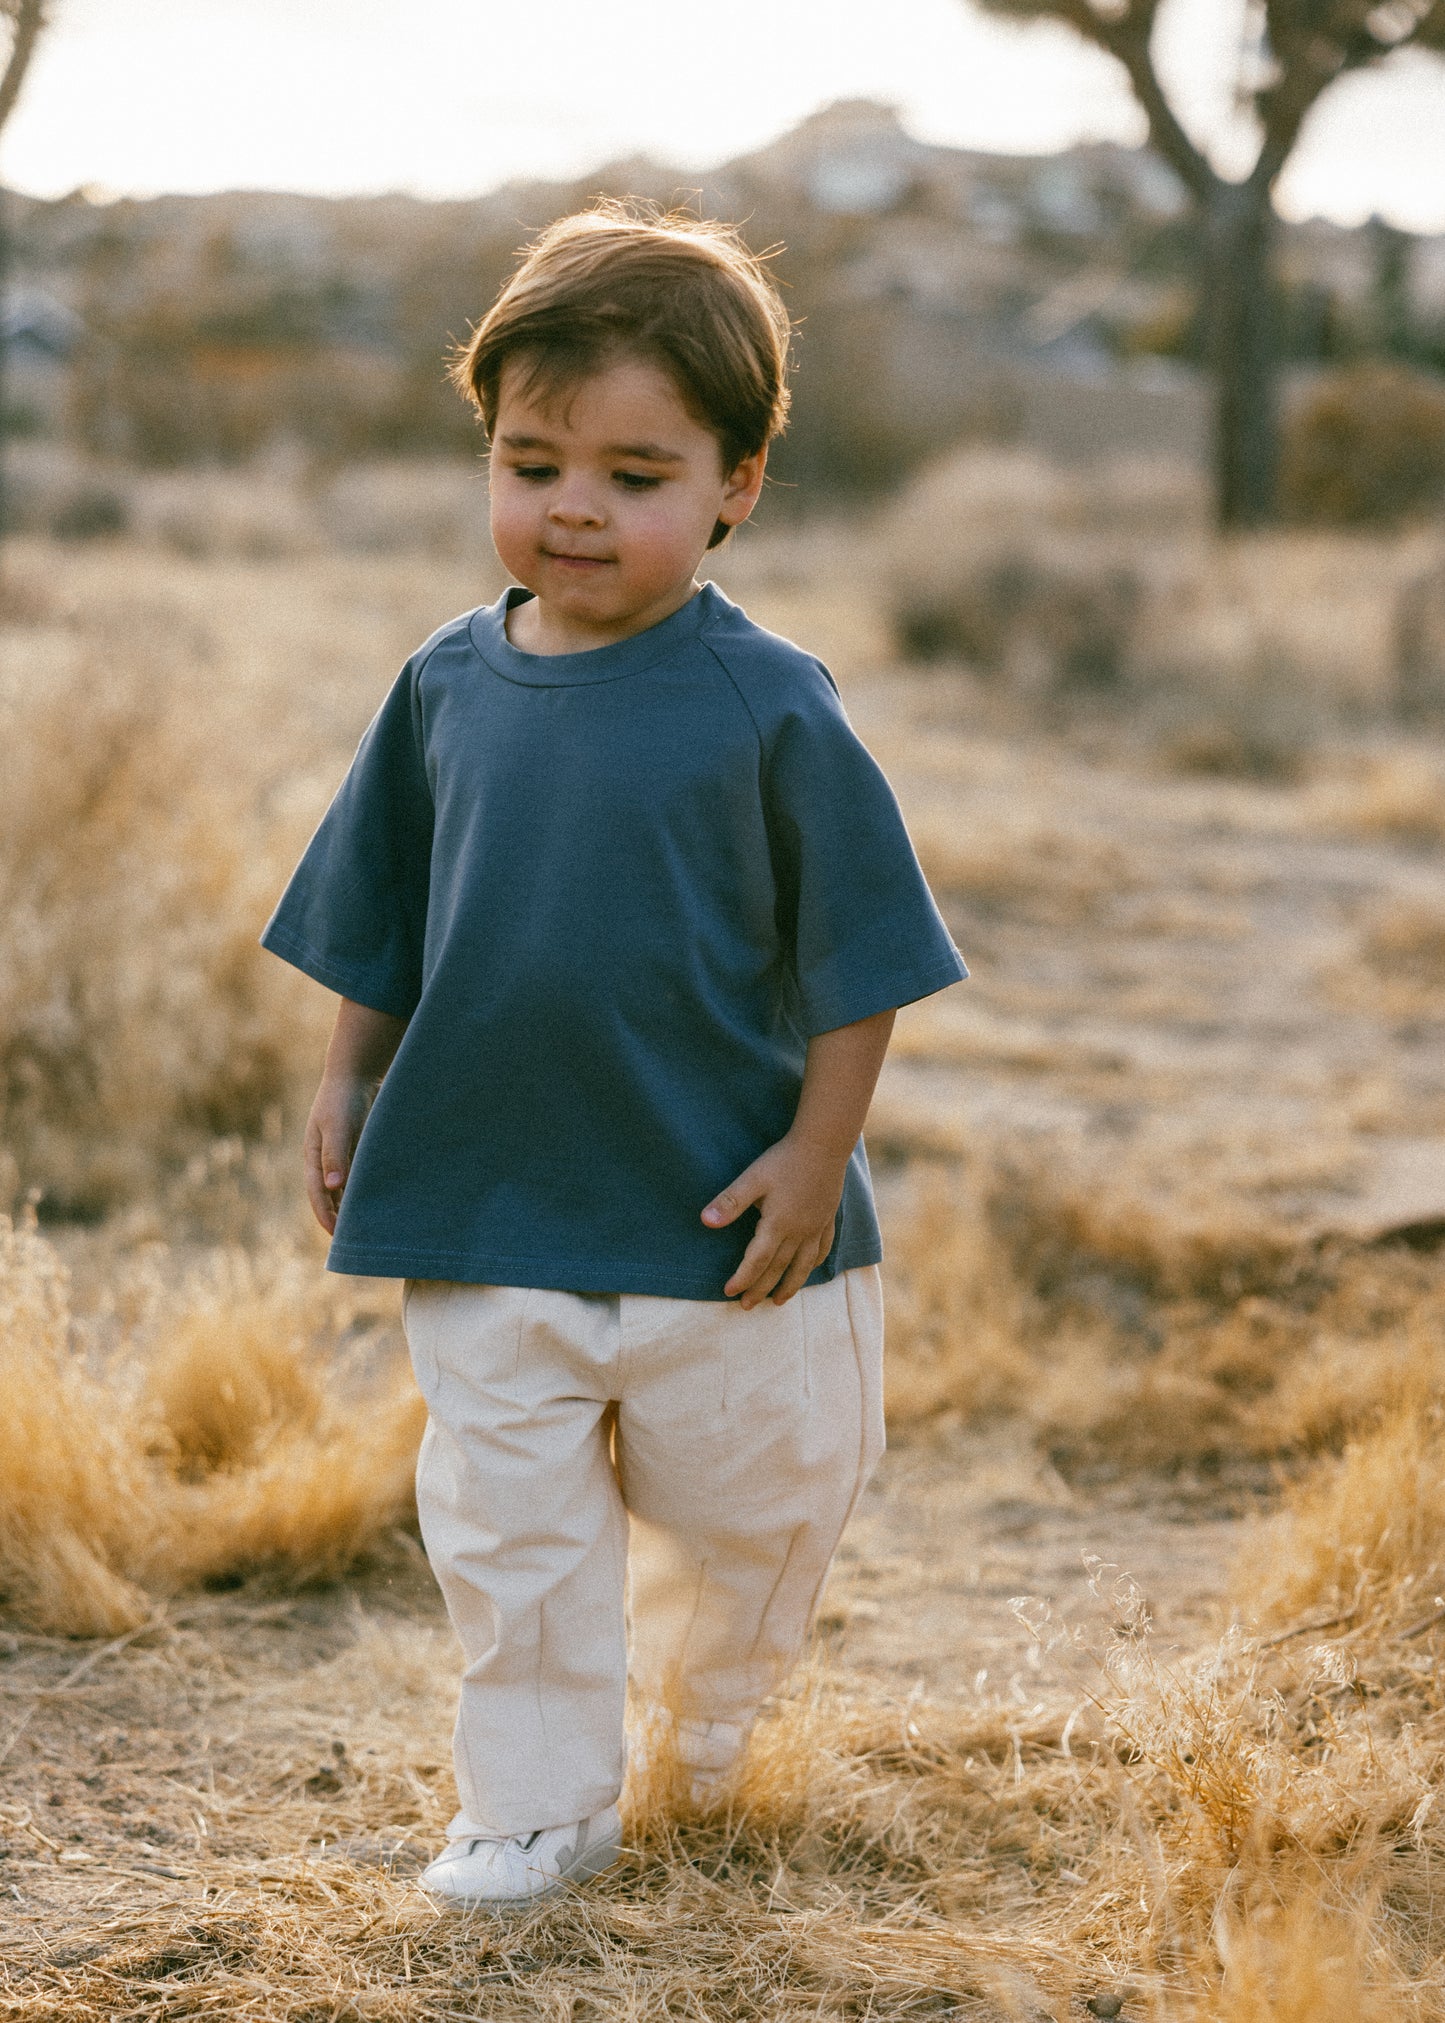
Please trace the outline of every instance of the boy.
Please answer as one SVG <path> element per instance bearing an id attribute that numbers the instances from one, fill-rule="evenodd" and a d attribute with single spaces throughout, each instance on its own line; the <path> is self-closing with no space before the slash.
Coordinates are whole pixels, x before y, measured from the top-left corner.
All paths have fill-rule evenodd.
<path id="1" fill-rule="evenodd" d="M 466 1658 L 454 1748 L 461 1809 L 422 1884 L 452 1904 L 515 1905 L 596 1873 L 617 1858 L 626 1676 L 646 1702 L 671 1710 L 679 1758 L 704 1799 L 738 1756 L 757 1707 L 795 1660 L 842 1527 L 882 1448 L 880 1247 L 860 1133 L 896 1008 L 964 976 L 881 774 L 851 731 L 826 671 L 695 578 L 703 554 L 750 514 L 786 410 L 787 317 L 767 274 L 725 228 L 608 205 L 552 226 L 530 249 L 458 364 L 490 439 L 493 542 L 518 588 L 434 633 L 393 686 L 262 938 L 343 998 L 306 1137 L 307 1190 L 339 1271 L 404 1277 L 404 1326 L 430 1417 L 417 1469 L 422 1533 Z"/>

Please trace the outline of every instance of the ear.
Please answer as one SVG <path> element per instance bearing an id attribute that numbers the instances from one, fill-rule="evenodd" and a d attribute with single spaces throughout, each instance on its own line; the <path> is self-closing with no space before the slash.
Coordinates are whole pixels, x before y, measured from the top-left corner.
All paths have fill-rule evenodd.
<path id="1" fill-rule="evenodd" d="M 729 527 L 740 525 L 751 513 L 758 501 L 765 477 L 768 451 L 766 447 L 741 460 L 725 481 L 723 497 L 718 512 L 718 518 Z"/>

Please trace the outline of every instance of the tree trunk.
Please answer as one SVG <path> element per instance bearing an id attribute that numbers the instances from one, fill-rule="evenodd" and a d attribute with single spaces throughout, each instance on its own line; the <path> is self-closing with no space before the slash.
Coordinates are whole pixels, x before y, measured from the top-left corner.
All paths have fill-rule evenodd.
<path id="1" fill-rule="evenodd" d="M 8 398 L 7 355 L 9 340 L 8 315 L 9 245 L 9 214 L 8 197 L 4 186 L 0 183 L 0 543 L 4 540 L 9 521 L 8 456 L 10 415 Z"/>
<path id="2" fill-rule="evenodd" d="M 1278 336 L 1274 264 L 1275 218 L 1267 185 L 1251 180 L 1242 184 L 1220 182 L 1206 210 L 1206 323 L 1216 403 L 1214 441 L 1217 518 L 1222 529 L 1243 528 L 1266 523 L 1275 517 L 1278 456 Z"/>

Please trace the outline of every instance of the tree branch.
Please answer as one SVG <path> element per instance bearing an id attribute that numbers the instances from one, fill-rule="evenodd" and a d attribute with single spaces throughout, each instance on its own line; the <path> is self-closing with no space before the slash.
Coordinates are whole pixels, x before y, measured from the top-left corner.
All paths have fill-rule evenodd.
<path id="1" fill-rule="evenodd" d="M 1102 44 L 1124 67 L 1146 117 L 1154 146 L 1199 200 L 1207 203 L 1221 180 L 1203 152 L 1191 140 L 1165 97 L 1152 57 L 1152 31 L 1158 0 L 1148 0 L 1148 4 L 1111 24 Z"/>
<path id="2" fill-rule="evenodd" d="M 1445 54 L 1445 0 L 1262 0 L 1267 51 L 1273 76 L 1251 94 L 1263 134 L 1260 156 L 1242 188 L 1272 189 L 1316 100 L 1342 75 L 1377 63 L 1410 46 Z M 1187 133 L 1166 98 L 1153 62 L 1151 42 L 1160 0 L 976 0 L 985 11 L 1017 21 L 1052 21 L 1067 27 L 1116 59 L 1124 68 L 1148 123 L 1151 142 L 1200 203 L 1207 205 L 1227 184 Z"/>
<path id="3" fill-rule="evenodd" d="M 1276 80 L 1256 94 L 1256 110 L 1264 130 L 1264 143 L 1254 176 L 1272 187 L 1294 147 L 1307 116 L 1324 91 L 1341 76 L 1375 64 L 1412 44 L 1425 48 L 1445 49 L 1445 0 L 1322 0 L 1264 0 L 1267 36 L 1276 71 Z"/>
<path id="4" fill-rule="evenodd" d="M 1445 54 L 1445 0 L 1434 0 L 1415 32 L 1414 41 L 1421 48 Z"/>
<path id="5" fill-rule="evenodd" d="M 8 0 L 0 13 L 9 14 L 14 23 L 9 54 L 0 81 L 0 129 L 2 129 L 15 105 L 44 22 L 44 0 Z"/>
<path id="6" fill-rule="evenodd" d="M 1207 201 L 1219 179 L 1203 152 L 1193 143 L 1167 101 L 1153 64 L 1150 42 L 1160 0 L 1123 0 L 1106 14 L 1088 0 L 978 0 L 985 11 L 1020 21 L 1050 20 L 1067 27 L 1118 61 L 1126 72 L 1148 123 L 1152 144 L 1198 200 Z"/>

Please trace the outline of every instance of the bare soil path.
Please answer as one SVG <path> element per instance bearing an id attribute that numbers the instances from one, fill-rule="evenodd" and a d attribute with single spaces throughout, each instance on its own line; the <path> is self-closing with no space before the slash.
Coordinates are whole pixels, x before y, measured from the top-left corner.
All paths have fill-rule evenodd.
<path id="1" fill-rule="evenodd" d="M 288 1887 L 303 1863 L 325 1883 L 329 1861 L 415 1873 L 452 1805 L 448 1751 L 457 1657 L 436 1591 L 417 1547 L 401 1543 L 382 1566 L 351 1586 L 285 1598 L 215 1595 L 172 1607 L 159 1627 L 115 1648 L 19 1635 L 0 1643 L 0 1750 L 9 1746 L 0 1810 L 0 1961 L 13 1977 L 83 1965 L 123 1937 L 128 1921 L 181 1920 Z M 1087 1585 L 1090 1553 L 1133 1575 L 1157 1618 L 1163 1649 L 1198 1646 L 1217 1623 L 1224 1568 L 1260 1485 L 1099 1481 L 1072 1488 L 1017 1440 L 959 1432 L 898 1445 L 885 1459 L 844 1546 L 821 1607 L 813 1662 L 895 1700 L 1010 1702 L 1026 1720 L 1077 1698 L 1076 1685 L 1038 1647 L 1009 1605 L 1019 1595 L 1048 1601 L 1066 1618 L 1100 1613 Z M 358 1829 L 357 1816 L 381 1814 L 385 1830 Z"/>
<path id="2" fill-rule="evenodd" d="M 1296 1227 L 1364 1232 L 1445 1216 L 1445 806 L 1440 752 L 1418 742 L 1380 740 L 1316 753 L 1292 782 L 1181 776 L 1160 756 L 1092 740 L 1010 736 L 959 726 L 946 678 L 858 678 L 846 690 L 850 712 L 894 779 L 953 929 L 974 970 L 972 981 L 903 1014 L 872 1129 L 875 1142 L 966 1153 L 981 1137 L 1045 1139 L 1062 1157 L 1169 1198 L 1182 1214 L 1226 1193 Z"/>

